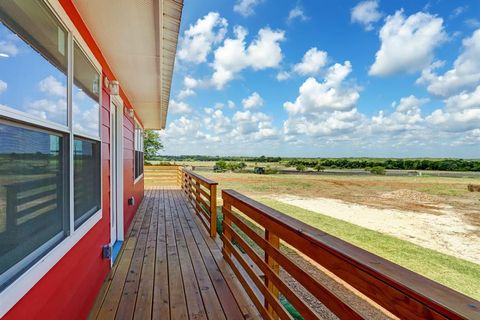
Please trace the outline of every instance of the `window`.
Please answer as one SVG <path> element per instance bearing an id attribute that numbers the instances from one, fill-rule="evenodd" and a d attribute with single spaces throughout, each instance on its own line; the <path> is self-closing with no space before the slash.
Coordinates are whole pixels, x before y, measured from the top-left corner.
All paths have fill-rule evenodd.
<path id="1" fill-rule="evenodd" d="M 72 97 L 73 103 L 73 124 L 75 133 L 98 137 L 100 133 L 99 130 L 99 114 L 100 110 L 99 105 L 99 83 L 100 75 L 93 66 L 75 41 L 74 48 L 74 85 Z"/>
<path id="2" fill-rule="evenodd" d="M 134 171 L 134 178 L 136 179 L 143 175 L 144 167 L 144 138 L 143 131 L 141 127 L 138 123 L 139 122 L 135 121 L 134 142 L 134 156 L 135 160 Z"/>
<path id="3" fill-rule="evenodd" d="M 100 143 L 97 141 L 91 141 L 80 138 L 75 138 L 74 145 L 74 207 L 75 229 L 100 209 L 100 196 L 101 192 L 100 179 Z"/>
<path id="4" fill-rule="evenodd" d="M 54 15 L 44 1 L 33 0 L 0 1 L 0 234 L 0 294 L 6 293 L 11 284 L 21 275 L 30 270 L 35 263 L 56 247 L 64 250 L 64 246 L 81 237 L 83 231 L 76 231 L 101 209 L 101 175 L 100 110 L 101 74 L 94 66 L 68 29 Z"/>
<path id="5" fill-rule="evenodd" d="M 69 234 L 68 190 L 68 160 L 66 156 L 68 148 L 65 136 L 50 132 L 16 125 L 6 121 L 0 121 L 0 289 L 2 289 L 23 270 L 27 268 L 46 252 Z"/>
<path id="6" fill-rule="evenodd" d="M 67 47 L 67 31 L 40 1 L 28 0 L 0 1 L 0 41 L 1 45 L 0 51 L 0 103 L 2 107 L 21 112 L 29 116 L 67 126 L 67 61 L 68 56 Z"/>

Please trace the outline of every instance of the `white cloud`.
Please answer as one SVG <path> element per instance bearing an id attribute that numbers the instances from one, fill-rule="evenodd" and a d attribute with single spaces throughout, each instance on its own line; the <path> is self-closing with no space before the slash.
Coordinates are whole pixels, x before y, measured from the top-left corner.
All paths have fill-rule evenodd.
<path id="1" fill-rule="evenodd" d="M 284 107 L 289 114 L 302 114 L 314 112 L 322 112 L 326 110 L 351 110 L 355 105 L 359 97 L 358 89 L 344 86 L 343 82 L 347 76 L 351 73 L 352 67 L 350 61 L 345 61 L 344 65 L 337 63 L 329 68 L 325 77 L 324 81 L 319 83 L 315 78 L 311 77 L 304 82 L 299 89 L 299 95 L 294 102 L 285 102 Z"/>
<path id="2" fill-rule="evenodd" d="M 187 103 L 183 102 L 178 102 L 172 99 L 170 101 L 169 107 L 169 111 L 173 114 L 183 114 L 192 112 L 192 109 Z"/>
<path id="3" fill-rule="evenodd" d="M 450 14 L 450 18 L 455 18 L 467 11 L 468 7 L 469 6 L 461 6 L 457 7 L 453 10 L 451 16 Z"/>
<path id="4" fill-rule="evenodd" d="M 321 69 L 327 62 L 327 52 L 319 50 L 315 47 L 313 47 L 306 52 L 302 59 L 302 61 L 294 66 L 293 69 L 296 73 L 303 75 L 315 75 L 319 73 Z"/>
<path id="5" fill-rule="evenodd" d="M 373 30 L 373 23 L 374 23 L 380 20 L 383 14 L 378 10 L 378 1 L 374 0 L 370 0 L 368 1 L 364 1 L 357 4 L 351 11 L 351 22 L 358 23 L 363 25 L 367 31 Z"/>
<path id="6" fill-rule="evenodd" d="M 410 73 L 421 70 L 428 66 L 432 62 L 434 55 L 434 50 L 448 38 L 443 26 L 443 19 L 423 12 L 419 12 L 406 18 L 403 13 L 403 10 L 399 10 L 392 16 L 388 16 L 385 23 L 380 32 L 381 48 L 377 51 L 375 61 L 369 71 L 369 75 L 385 76 L 401 72 L 408 72 Z"/>
<path id="7" fill-rule="evenodd" d="M 185 88 L 185 89 L 180 90 L 177 96 L 178 98 L 178 99 L 182 100 L 188 97 L 195 95 L 196 93 L 195 91 L 189 88 Z"/>
<path id="8" fill-rule="evenodd" d="M 421 106 L 429 102 L 428 98 L 419 99 L 412 95 L 401 99 L 394 112 L 390 114 L 386 114 L 384 111 L 380 111 L 377 115 L 372 117 L 371 124 L 373 132 L 397 132 L 409 130 L 421 129 L 424 120 L 421 114 Z"/>
<path id="9" fill-rule="evenodd" d="M 281 71 L 277 73 L 276 78 L 278 81 L 282 81 L 286 80 L 290 78 L 290 73 L 286 71 Z"/>
<path id="10" fill-rule="evenodd" d="M 237 0 L 236 4 L 234 6 L 233 10 L 238 13 L 244 16 L 245 17 L 250 16 L 254 14 L 254 8 L 264 0 Z"/>
<path id="11" fill-rule="evenodd" d="M 438 62 L 423 70 L 421 76 L 417 81 L 417 83 L 427 85 L 427 90 L 432 94 L 437 96 L 446 97 L 459 92 L 473 88 L 480 83 L 480 28 L 474 32 L 472 36 L 464 39 L 463 42 L 462 52 L 455 61 L 452 69 L 449 70 L 442 75 L 439 75 L 434 72 L 435 69 L 442 66 Z"/>
<path id="12" fill-rule="evenodd" d="M 470 19 L 465 20 L 465 24 L 470 27 L 476 29 L 476 28 L 480 28 L 480 20 L 474 18 L 470 18 Z"/>
<path id="13" fill-rule="evenodd" d="M 264 102 L 261 96 L 256 92 L 254 92 L 248 97 L 242 100 L 243 107 L 246 109 L 254 109 L 262 106 Z"/>
<path id="14" fill-rule="evenodd" d="M 5 41 L 0 41 L 0 54 L 2 54 L 2 57 L 11 57 L 15 56 L 19 53 L 19 49 L 18 48 L 14 43 Z"/>
<path id="15" fill-rule="evenodd" d="M 435 126 L 444 131 L 455 132 L 462 132 L 471 130 L 478 129 L 480 121 L 480 108 L 462 110 L 454 113 L 446 111 L 439 109 L 435 110 L 432 114 L 427 117 L 427 121 L 432 125 Z"/>
<path id="16" fill-rule="evenodd" d="M 179 50 L 177 56 L 179 59 L 194 63 L 202 63 L 207 61 L 207 55 L 211 52 L 213 43 L 214 44 L 220 43 L 224 38 L 227 31 L 228 23 L 226 19 L 221 17 L 218 12 L 211 12 L 202 18 L 198 19 L 194 25 L 190 25 L 189 29 L 185 31 L 183 36 L 180 40 Z"/>
<path id="17" fill-rule="evenodd" d="M 305 21 L 309 19 L 305 14 L 303 8 L 301 8 L 298 4 L 297 6 L 290 10 L 287 20 L 287 22 L 291 22 L 296 19 L 298 19 L 302 21 Z"/>
<path id="18" fill-rule="evenodd" d="M 65 85 L 63 84 L 53 76 L 50 75 L 39 82 L 39 87 L 40 91 L 52 96 L 62 97 L 66 97 L 67 93 L 67 90 Z"/>
<path id="19" fill-rule="evenodd" d="M 236 104 L 231 100 L 228 100 L 227 104 L 229 109 L 234 109 L 236 108 Z"/>
<path id="20" fill-rule="evenodd" d="M 6 91 L 8 87 L 7 83 L 4 81 L 0 80 L 0 94 Z"/>
<path id="21" fill-rule="evenodd" d="M 215 52 L 215 58 L 213 64 L 214 72 L 211 82 L 217 89 L 221 89 L 241 71 L 247 68 L 251 68 L 255 70 L 260 70 L 277 67 L 280 63 L 283 57 L 279 42 L 284 41 L 284 31 L 275 31 L 268 28 L 264 28 L 260 29 L 256 38 L 246 48 L 245 39 L 247 32 L 243 27 L 237 26 L 234 31 L 236 36 L 235 38 L 227 38 L 221 47 L 217 48 Z"/>
<path id="22" fill-rule="evenodd" d="M 37 100 L 27 104 L 26 112 L 36 116 L 43 120 L 47 120 L 66 125 L 67 119 L 67 101 L 63 98 L 58 99 L 54 100 L 43 99 Z"/>

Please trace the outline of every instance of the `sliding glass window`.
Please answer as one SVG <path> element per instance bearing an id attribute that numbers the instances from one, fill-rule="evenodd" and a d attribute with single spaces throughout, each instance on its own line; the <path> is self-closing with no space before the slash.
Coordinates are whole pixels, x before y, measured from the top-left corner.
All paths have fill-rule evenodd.
<path id="1" fill-rule="evenodd" d="M 134 178 L 136 179 L 143 175 L 144 169 L 144 135 L 143 131 L 141 127 L 138 123 L 139 122 L 135 121 L 134 142 Z"/>
<path id="2" fill-rule="evenodd" d="M 44 4 L 36 0 L 0 1 L 0 181 L 0 292 L 55 246 L 70 234 L 69 183 L 69 144 L 67 94 L 68 64 L 68 32 Z"/>
<path id="3" fill-rule="evenodd" d="M 74 83 L 72 95 L 73 105 L 73 130 L 75 134 L 74 143 L 74 207 L 75 229 L 79 226 L 94 214 L 100 210 L 101 181 L 100 162 L 101 153 L 100 150 L 100 142 L 93 139 L 100 137 L 100 131 L 99 121 L 100 117 L 99 98 L 100 75 L 75 41 L 74 46 Z"/>
<path id="4" fill-rule="evenodd" d="M 101 209 L 101 175 L 100 110 L 101 74 L 74 39 L 71 31 L 66 28 L 43 0 L 0 0 L 0 292 L 5 289 L 56 246 Z"/>

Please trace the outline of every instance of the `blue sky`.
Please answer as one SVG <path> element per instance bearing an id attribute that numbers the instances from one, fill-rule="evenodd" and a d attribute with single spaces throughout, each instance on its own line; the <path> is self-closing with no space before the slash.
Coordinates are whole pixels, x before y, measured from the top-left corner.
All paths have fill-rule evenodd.
<path id="1" fill-rule="evenodd" d="M 480 1 L 306 1 L 266 0 L 202 1 L 185 0 L 184 10 L 174 75 L 167 128 L 162 134 L 165 146 L 164 154 L 265 155 L 320 157 L 334 156 L 449 157 L 480 158 L 480 16 Z"/>

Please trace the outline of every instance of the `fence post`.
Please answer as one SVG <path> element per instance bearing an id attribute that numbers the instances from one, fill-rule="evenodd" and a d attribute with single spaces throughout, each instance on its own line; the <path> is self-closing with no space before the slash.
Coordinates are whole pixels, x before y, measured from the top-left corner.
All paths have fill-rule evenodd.
<path id="1" fill-rule="evenodd" d="M 268 229 L 265 229 L 265 238 L 274 248 L 279 249 L 280 245 L 279 237 L 270 232 Z M 265 261 L 276 274 L 279 274 L 279 269 L 280 271 L 279 264 L 275 260 L 266 253 L 265 254 Z M 279 291 L 269 279 L 265 275 L 265 284 L 268 290 L 279 300 Z M 268 303 L 266 298 L 264 304 L 268 311 L 274 319 L 278 319 L 278 316 L 270 305 Z"/>
<path id="2" fill-rule="evenodd" d="M 223 224 L 222 241 L 223 244 L 222 249 L 222 254 L 225 258 L 227 257 L 231 257 L 231 253 L 224 243 L 228 242 L 231 243 L 232 241 L 232 236 L 230 232 L 230 229 L 225 227 L 226 226 L 231 227 L 232 223 L 230 219 L 230 213 L 232 209 L 231 204 L 227 202 L 223 194 L 222 195 L 223 202 L 222 211 L 223 217 L 222 226 Z"/>
<path id="3" fill-rule="evenodd" d="M 201 211 L 202 209 L 200 205 L 200 198 L 201 200 L 200 190 L 201 186 L 199 181 L 197 180 L 195 180 L 195 203 L 197 210 L 197 216 L 198 214 L 201 218 Z"/>
<path id="4" fill-rule="evenodd" d="M 210 184 L 210 236 L 213 238 L 217 237 L 216 236 L 217 222 L 217 186 L 216 184 L 212 184 L 211 186 Z"/>

